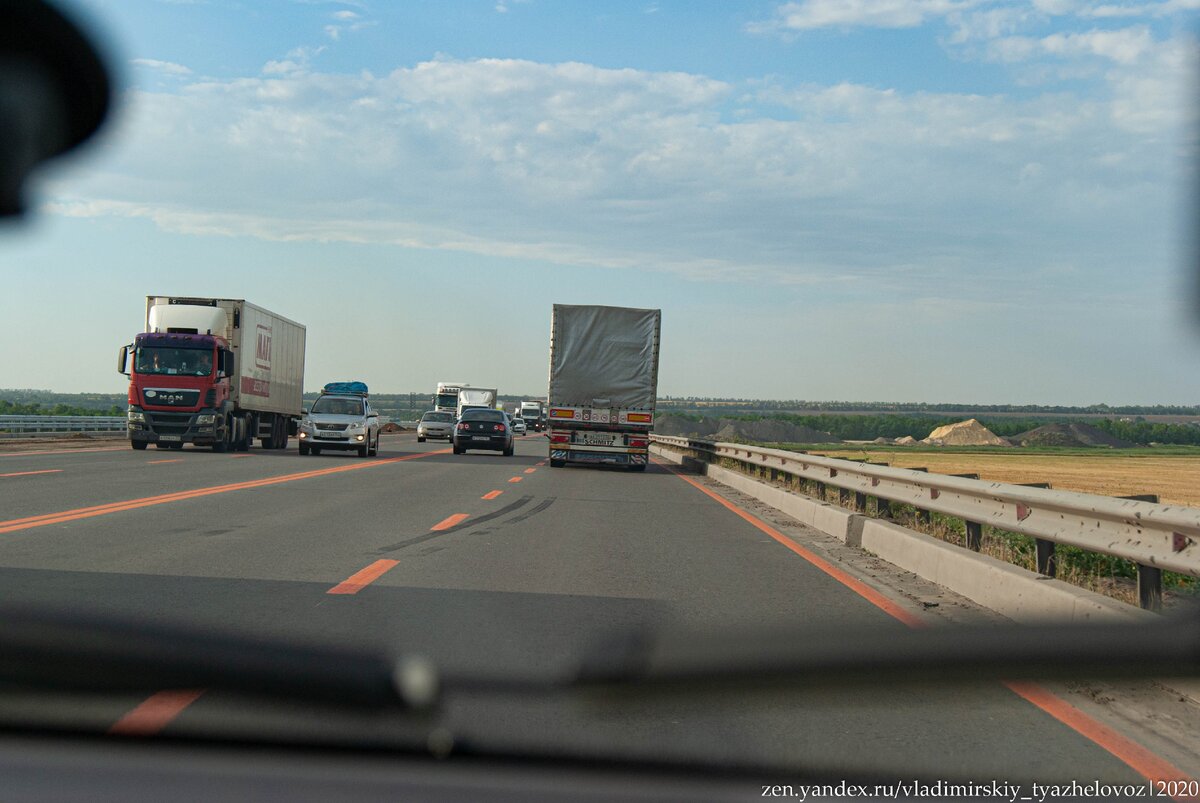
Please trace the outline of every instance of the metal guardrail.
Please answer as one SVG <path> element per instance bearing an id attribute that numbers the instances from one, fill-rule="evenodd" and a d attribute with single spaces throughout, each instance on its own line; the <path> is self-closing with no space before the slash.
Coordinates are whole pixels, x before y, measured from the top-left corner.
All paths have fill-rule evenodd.
<path id="1" fill-rule="evenodd" d="M 125 416 L 44 416 L 22 415 L 0 415 L 0 438 L 29 437 L 47 436 L 68 433 L 103 433 L 126 432 L 127 420 Z"/>
<path id="2" fill-rule="evenodd" d="M 811 481 L 823 495 L 825 486 L 840 488 L 847 503 L 852 493 L 854 509 L 866 512 L 868 498 L 875 497 L 877 510 L 895 502 L 961 519 L 966 523 L 967 547 L 979 551 L 983 525 L 1030 536 L 1035 540 L 1038 572 L 1052 577 L 1055 573 L 1055 545 L 1062 544 L 1133 561 L 1138 567 L 1139 598 L 1143 608 L 1161 609 L 1161 571 L 1166 570 L 1200 577 L 1200 508 L 979 480 L 746 445 L 653 435 L 654 443 L 694 453 L 707 461 L 726 458 Z"/>

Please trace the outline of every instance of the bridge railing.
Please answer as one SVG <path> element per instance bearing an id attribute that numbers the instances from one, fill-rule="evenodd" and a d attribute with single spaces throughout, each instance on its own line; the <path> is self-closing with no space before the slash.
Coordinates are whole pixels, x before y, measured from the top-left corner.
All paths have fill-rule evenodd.
<path id="1" fill-rule="evenodd" d="M 126 432 L 127 422 L 126 416 L 46 416 L 24 415 L 0 415 L 0 438 L 29 437 L 46 436 L 68 433 L 121 433 Z"/>
<path id="2" fill-rule="evenodd" d="M 822 497 L 827 485 L 840 489 L 842 502 L 865 514 L 869 497 L 876 498 L 876 509 L 887 513 L 890 502 L 911 505 L 927 517 L 930 511 L 965 521 L 967 548 L 980 550 L 983 525 L 1030 536 L 1035 541 L 1038 572 L 1053 577 L 1055 573 L 1055 547 L 1061 544 L 1124 559 L 1136 563 L 1140 606 L 1160 610 L 1163 570 L 1200 577 L 1200 509 L 1128 498 L 1118 498 L 945 475 L 749 445 L 680 437 L 653 435 L 654 443 L 692 454 L 703 461 L 732 460 L 749 467 L 777 472 L 813 482 Z"/>

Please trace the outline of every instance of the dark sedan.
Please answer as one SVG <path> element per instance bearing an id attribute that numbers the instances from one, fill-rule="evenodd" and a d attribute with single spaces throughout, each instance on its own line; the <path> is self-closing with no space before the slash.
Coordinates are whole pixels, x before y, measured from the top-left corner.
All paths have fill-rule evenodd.
<path id="1" fill-rule="evenodd" d="M 511 456 L 514 452 L 513 432 L 508 417 L 503 411 L 486 409 L 470 409 L 465 411 L 455 426 L 452 442 L 454 454 L 461 454 L 470 449 L 480 449 L 500 451 L 506 456 Z"/>

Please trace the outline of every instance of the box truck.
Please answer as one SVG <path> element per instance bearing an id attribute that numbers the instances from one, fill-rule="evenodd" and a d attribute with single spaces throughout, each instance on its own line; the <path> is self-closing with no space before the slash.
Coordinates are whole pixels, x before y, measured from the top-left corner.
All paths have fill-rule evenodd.
<path id="1" fill-rule="evenodd" d="M 147 296 L 145 330 L 119 352 L 118 370 L 129 377 L 127 427 L 133 449 L 144 449 L 153 442 L 160 448 L 180 448 L 187 443 L 212 447 L 214 451 L 247 450 L 256 437 L 264 449 L 285 449 L 303 412 L 303 387 L 306 329 L 302 325 L 246 301 L 237 299 Z"/>
<path id="2" fill-rule="evenodd" d="M 572 462 L 620 465 L 635 471 L 645 470 L 649 454 L 649 438 L 654 422 L 657 388 L 661 310 L 653 309 L 555 304 L 552 311 L 547 426 L 549 430 L 549 464 L 556 468 Z"/>
<path id="3" fill-rule="evenodd" d="M 456 417 L 461 417 L 464 410 L 474 408 L 496 409 L 498 391 L 494 389 L 463 387 L 459 392 L 456 413 Z"/>
<path id="4" fill-rule="evenodd" d="M 542 431 L 544 419 L 544 404 L 540 401 L 521 401 L 516 414 L 523 419 L 529 431 Z"/>
<path id="5" fill-rule="evenodd" d="M 432 400 L 433 410 L 442 412 L 456 413 L 458 408 L 458 395 L 461 389 L 469 387 L 468 383 L 456 382 L 439 382 Z"/>

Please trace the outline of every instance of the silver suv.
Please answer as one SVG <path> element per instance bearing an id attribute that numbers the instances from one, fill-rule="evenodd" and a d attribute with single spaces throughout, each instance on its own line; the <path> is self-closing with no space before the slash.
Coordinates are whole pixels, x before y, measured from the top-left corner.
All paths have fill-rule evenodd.
<path id="1" fill-rule="evenodd" d="M 301 420 L 299 432 L 299 455 L 320 454 L 323 449 L 354 450 L 362 457 L 377 455 L 381 428 L 378 414 L 372 410 L 366 398 L 355 394 L 321 394 Z"/>

